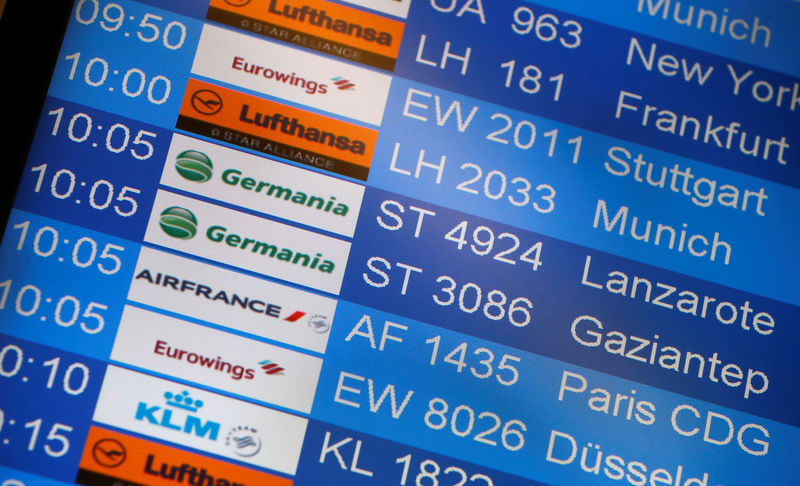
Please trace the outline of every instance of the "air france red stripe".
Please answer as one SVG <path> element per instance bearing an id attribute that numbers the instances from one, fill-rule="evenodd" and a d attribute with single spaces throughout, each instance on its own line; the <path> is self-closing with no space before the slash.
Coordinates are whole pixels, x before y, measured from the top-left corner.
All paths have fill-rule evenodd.
<path id="1" fill-rule="evenodd" d="M 288 317 L 283 320 L 290 322 L 294 322 L 298 320 L 304 316 L 305 312 L 300 311 L 296 311 Z"/>

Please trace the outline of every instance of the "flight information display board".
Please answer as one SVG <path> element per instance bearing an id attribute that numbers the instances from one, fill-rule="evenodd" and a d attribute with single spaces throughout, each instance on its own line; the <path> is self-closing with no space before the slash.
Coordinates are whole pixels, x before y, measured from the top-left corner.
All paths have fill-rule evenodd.
<path id="1" fill-rule="evenodd" d="M 797 284 L 800 195 L 800 2 L 787 0 L 678 2 L 670 0 L 612 2 L 537 0 L 76 0 L 0 247 L 0 485 L 340 485 L 368 486 L 635 485 L 712 486 L 800 484 L 800 292 Z"/>

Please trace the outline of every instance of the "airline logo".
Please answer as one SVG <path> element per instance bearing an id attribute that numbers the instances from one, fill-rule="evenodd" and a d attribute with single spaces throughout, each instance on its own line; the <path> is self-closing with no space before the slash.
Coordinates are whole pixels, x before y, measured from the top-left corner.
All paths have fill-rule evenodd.
<path id="1" fill-rule="evenodd" d="M 350 246 L 347 242 L 272 221 L 234 211 L 167 192 L 159 190 L 145 235 L 145 241 L 164 246 L 206 258 L 335 294 L 340 290 Z M 163 219 L 165 211 L 169 216 L 181 214 L 181 229 L 188 234 L 190 223 L 195 224 L 195 237 L 182 238 L 183 232 L 176 235 L 172 228 L 176 223 L 170 218 L 171 226 L 164 226 Z"/>
<path id="2" fill-rule="evenodd" d="M 328 318 L 324 315 L 314 315 L 309 318 L 308 322 L 308 326 L 315 332 L 321 334 L 327 333 L 330 328 L 330 322 Z"/>
<path id="3" fill-rule="evenodd" d="M 114 366 L 108 366 L 93 418 L 97 422 L 216 455 L 279 471 L 286 474 L 295 474 L 307 423 L 307 419 L 270 409 Z M 250 456 L 238 454 L 235 445 L 226 439 L 240 427 L 247 427 L 251 432 L 258 431 L 260 449 Z"/>
<path id="4" fill-rule="evenodd" d="M 211 179 L 213 172 L 213 164 L 210 158 L 204 153 L 191 149 L 180 152 L 175 158 L 175 166 L 176 170 L 184 179 L 195 182 L 205 182 Z"/>
<path id="5" fill-rule="evenodd" d="M 140 401 L 136 407 L 135 420 L 147 422 L 152 424 L 210 440 L 215 441 L 218 436 L 220 424 L 210 420 L 204 420 L 195 414 L 203 405 L 202 400 L 194 400 L 186 389 L 177 394 L 170 391 L 164 392 L 163 396 L 166 401 L 165 406 L 159 405 L 153 405 Z M 180 410 L 173 415 L 176 409 Z M 190 413 L 179 413 L 183 411 Z"/>
<path id="6" fill-rule="evenodd" d="M 366 180 L 372 160 L 378 132 L 374 130 L 345 122 L 193 79 L 189 79 L 178 119 L 177 128 L 299 163 L 355 178 Z M 205 108 L 209 102 L 214 102 L 215 111 L 210 111 Z"/>
<path id="7" fill-rule="evenodd" d="M 104 467 L 112 468 L 120 466 L 127 458 L 127 451 L 122 443 L 115 439 L 111 438 L 104 438 L 97 441 L 92 448 L 92 456 L 96 462 Z"/>
<path id="8" fill-rule="evenodd" d="M 382 69 L 393 70 L 398 53 L 404 27 L 404 23 L 356 9 L 320 0 L 254 0 L 247 2 L 240 0 L 211 0 L 207 18 L 211 20 L 285 42 Z M 387 4 L 387 0 L 376 0 Z M 402 5 L 394 8 L 402 10 Z"/>
<path id="9" fill-rule="evenodd" d="M 338 76 L 330 79 L 335 82 L 334 83 L 339 90 L 354 90 L 355 84 L 344 77 Z"/>
<path id="10" fill-rule="evenodd" d="M 211 25 L 204 25 L 192 69 L 192 73 L 268 95 L 280 99 L 284 99 L 374 125 L 381 124 L 391 82 L 391 76 L 313 54 L 275 42 L 267 41 Z"/>
<path id="11" fill-rule="evenodd" d="M 254 377 L 254 370 L 239 364 L 232 364 L 219 356 L 214 357 L 205 355 L 195 352 L 190 349 L 183 349 L 173 346 L 167 341 L 157 338 L 153 347 L 152 352 L 157 355 L 162 356 L 195 365 L 202 368 L 219 372 L 224 374 L 234 380 L 252 380 Z"/>
<path id="12" fill-rule="evenodd" d="M 130 300 L 194 318 L 252 335 L 266 338 L 324 354 L 329 335 L 329 331 L 336 306 L 335 300 L 210 265 L 179 257 L 145 247 L 141 251 L 128 296 Z"/>
<path id="13" fill-rule="evenodd" d="M 284 374 L 284 368 L 276 363 L 269 360 L 264 360 L 258 363 L 261 365 L 262 370 L 268 375 Z"/>
<path id="14" fill-rule="evenodd" d="M 407 18 L 408 12 L 410 6 L 411 0 L 340 0 L 343 2 L 355 5 L 399 17 L 404 19 Z"/>
<path id="15" fill-rule="evenodd" d="M 259 452 L 261 448 L 261 440 L 257 430 L 251 427 L 245 426 L 237 426 L 228 432 L 226 439 L 226 445 L 238 455 L 241 457 L 251 457 Z"/>
<path id="16" fill-rule="evenodd" d="M 194 237 L 197 231 L 197 220 L 192 212 L 184 208 L 173 206 L 162 211 L 159 220 L 159 225 L 165 234 L 180 239 L 190 239 Z"/>
<path id="17" fill-rule="evenodd" d="M 306 413 L 310 411 L 321 367 L 322 359 L 283 348 L 131 306 L 125 306 L 111 355 L 114 360 L 257 400 Z M 218 438 L 219 426 L 200 423 L 190 417 L 184 426 L 177 422 L 169 408 L 142 415 L 152 424 L 164 419 L 167 427 L 181 427 L 187 433 L 192 433 L 200 437 Z M 190 397 L 170 392 L 166 407 L 176 407 L 197 412 L 203 405 Z M 269 374 L 263 371 L 270 361 L 264 360 L 267 355 L 272 362 Z"/>
<path id="18" fill-rule="evenodd" d="M 161 180 L 161 184 L 229 203 L 238 206 L 287 219 L 349 237 L 353 236 L 364 192 L 363 186 L 231 149 L 174 133 Z"/>
<path id="19" fill-rule="evenodd" d="M 176 486 L 180 485 L 199 486 L 204 485 L 223 486 L 291 486 L 292 481 L 228 462 L 170 447 L 99 427 L 91 426 L 81 460 L 77 481 L 82 484 L 113 484 L 119 481 L 157 486 Z M 251 429 L 242 427 L 242 432 L 234 428 L 229 434 L 232 440 L 241 439 L 244 445 L 242 450 L 249 453 L 254 450 L 253 444 L 261 445 L 260 440 L 256 442 L 255 435 L 245 436 Z M 251 457 L 246 454 L 238 457 Z"/>

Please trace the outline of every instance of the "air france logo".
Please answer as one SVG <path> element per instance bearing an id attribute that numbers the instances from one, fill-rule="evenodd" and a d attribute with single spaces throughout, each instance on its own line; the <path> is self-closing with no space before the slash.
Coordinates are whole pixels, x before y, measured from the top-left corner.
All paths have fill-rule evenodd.
<path id="1" fill-rule="evenodd" d="M 332 78 L 331 79 L 339 90 L 353 90 L 356 85 L 347 79 L 341 76 L 337 76 Z"/>
<path id="2" fill-rule="evenodd" d="M 192 212 L 184 208 L 174 206 L 166 209 L 160 214 L 159 224 L 164 233 L 172 237 L 180 239 L 190 239 L 196 235 L 198 223 L 196 217 Z"/>
<path id="3" fill-rule="evenodd" d="M 210 420 L 203 421 L 199 416 L 195 415 L 204 405 L 203 401 L 194 399 L 190 396 L 188 391 L 185 390 L 177 394 L 168 391 L 163 394 L 166 401 L 166 406 L 150 405 L 144 402 L 138 403 L 135 415 L 136 420 L 167 428 L 176 431 L 215 441 L 219 435 L 220 424 Z"/>
<path id="4" fill-rule="evenodd" d="M 210 180 L 213 174 L 213 164 L 210 158 L 205 154 L 201 152 L 193 150 L 187 150 L 182 152 L 176 157 L 175 168 L 179 175 L 187 180 L 195 182 L 205 182 Z"/>
<path id="5" fill-rule="evenodd" d="M 241 457 L 252 457 L 260 451 L 261 445 L 261 440 L 256 429 L 248 426 L 237 426 L 230 430 L 226 437 L 226 445 L 236 454 Z"/>
<path id="6" fill-rule="evenodd" d="M 269 360 L 264 360 L 258 363 L 267 375 L 282 375 L 285 369 L 276 363 Z"/>

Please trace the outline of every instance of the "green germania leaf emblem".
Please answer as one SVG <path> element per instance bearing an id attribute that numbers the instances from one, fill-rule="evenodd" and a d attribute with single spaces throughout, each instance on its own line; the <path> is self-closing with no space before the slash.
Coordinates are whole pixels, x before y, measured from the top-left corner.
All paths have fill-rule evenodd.
<path id="1" fill-rule="evenodd" d="M 177 155 L 175 166 L 177 172 L 183 177 L 188 180 L 198 182 L 207 182 L 212 176 L 213 165 L 210 158 L 205 154 L 201 152 L 193 150 L 186 150 Z"/>
<path id="2" fill-rule="evenodd" d="M 160 226 L 165 233 L 170 236 L 181 239 L 189 239 L 194 237 L 197 231 L 197 220 L 193 213 L 186 209 L 172 206 L 166 209 L 160 214 Z"/>

